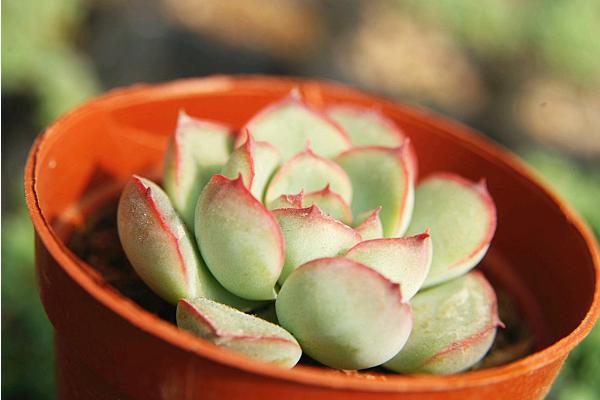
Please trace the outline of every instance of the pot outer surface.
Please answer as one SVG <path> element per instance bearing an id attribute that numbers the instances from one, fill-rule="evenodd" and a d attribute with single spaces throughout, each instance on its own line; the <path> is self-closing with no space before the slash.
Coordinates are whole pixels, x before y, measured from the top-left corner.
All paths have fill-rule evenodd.
<path id="1" fill-rule="evenodd" d="M 87 103 L 59 119 L 34 143 L 27 165 L 25 183 L 27 202 L 36 230 L 36 264 L 41 298 L 55 329 L 60 398 L 67 399 L 175 399 L 212 398 L 358 399 L 383 398 L 422 399 L 516 399 L 543 398 L 571 349 L 588 333 L 598 315 L 599 260 L 592 235 L 573 212 L 539 183 L 518 160 L 468 128 L 425 111 L 416 110 L 336 84 L 283 78 L 222 76 L 150 86 L 141 85 L 115 91 Z M 536 343 L 533 354 L 503 366 L 448 376 L 408 376 L 373 373 L 348 373 L 311 366 L 299 366 L 290 371 L 257 362 L 202 341 L 147 312 L 109 286 L 97 272 L 75 256 L 63 242 L 70 232 L 82 225 L 87 215 L 113 197 L 132 173 L 159 176 L 163 154 L 181 108 L 192 116 L 225 122 L 239 129 L 258 109 L 283 96 L 297 86 L 310 103 L 318 106 L 345 103 L 377 108 L 403 128 L 416 147 L 421 178 L 437 170 L 450 170 L 473 180 L 485 177 L 498 211 L 498 230 L 481 268 L 496 287 L 510 292 L 535 335 Z"/>

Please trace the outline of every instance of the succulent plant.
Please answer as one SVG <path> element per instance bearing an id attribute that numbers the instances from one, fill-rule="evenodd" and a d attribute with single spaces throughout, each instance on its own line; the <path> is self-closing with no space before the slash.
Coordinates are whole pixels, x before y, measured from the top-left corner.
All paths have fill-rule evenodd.
<path id="1" fill-rule="evenodd" d="M 118 212 L 118 231 L 125 252 L 137 274 L 155 293 L 177 306 L 177 326 L 220 346 L 291 369 L 303 353 L 328 366 L 343 369 L 363 369 L 381 365 L 396 372 L 451 373 L 467 369 L 484 356 L 492 344 L 499 322 L 493 289 L 480 273 L 470 272 L 487 252 L 496 226 L 495 207 L 484 182 L 474 183 L 448 172 L 435 173 L 417 183 L 417 159 L 414 146 L 394 122 L 375 110 L 345 104 L 322 109 L 307 104 L 296 92 L 258 112 L 237 132 L 220 123 L 198 119 L 181 112 L 166 154 L 163 180 L 164 190 L 150 180 L 133 175 L 121 195 Z"/>

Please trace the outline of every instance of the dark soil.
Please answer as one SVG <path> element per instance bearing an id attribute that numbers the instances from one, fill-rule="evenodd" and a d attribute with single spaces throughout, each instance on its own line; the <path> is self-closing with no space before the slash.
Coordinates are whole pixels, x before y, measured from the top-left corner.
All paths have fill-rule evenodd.
<path id="1" fill-rule="evenodd" d="M 105 282 L 122 294 L 135 302 L 142 308 L 164 320 L 175 323 L 175 315 L 176 307 L 163 300 L 151 291 L 138 277 L 124 254 L 118 237 L 116 225 L 116 203 L 113 203 L 88 219 L 86 225 L 73 233 L 68 244 L 72 251 L 104 277 Z M 500 318 L 505 325 L 504 329 L 499 329 L 493 346 L 486 357 L 476 365 L 472 369 L 482 369 L 505 364 L 528 354 L 533 348 L 533 338 L 527 325 L 519 315 L 510 297 L 505 291 L 497 290 L 498 304 Z M 390 373 L 386 370 L 379 367 L 360 372 L 342 371 L 347 374 Z M 322 365 L 303 354 L 300 363 L 308 365 L 318 366 Z M 261 314 L 262 310 L 257 310 L 257 314 Z"/>
<path id="2" fill-rule="evenodd" d="M 117 232 L 116 221 L 116 211 L 117 207 L 116 203 L 104 208 L 101 212 L 91 216 L 81 230 L 76 230 L 70 238 L 68 245 L 71 250 L 100 274 L 106 282 L 123 295 L 129 298 L 146 310 L 169 322 L 175 323 L 175 317 L 176 307 L 163 300 L 140 280 L 123 252 Z"/>

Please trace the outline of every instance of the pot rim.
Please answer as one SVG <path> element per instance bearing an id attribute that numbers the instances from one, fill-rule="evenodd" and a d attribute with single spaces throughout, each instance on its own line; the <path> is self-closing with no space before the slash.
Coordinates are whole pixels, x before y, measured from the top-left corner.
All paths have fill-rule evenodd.
<path id="1" fill-rule="evenodd" d="M 600 254 L 593 234 L 572 208 L 562 200 L 523 163 L 507 150 L 468 127 L 427 110 L 405 106 L 364 90 L 359 90 L 330 81 L 319 81 L 287 77 L 271 77 L 259 75 L 245 75 L 231 76 L 218 75 L 202 78 L 190 78 L 157 84 L 140 84 L 112 90 L 88 101 L 57 119 L 36 140 L 29 154 L 25 171 L 25 197 L 35 230 L 46 248 L 66 273 L 91 296 L 102 305 L 130 324 L 171 344 L 186 352 L 250 373 L 297 383 L 328 388 L 383 392 L 396 392 L 441 391 L 489 384 L 509 379 L 563 358 L 589 333 L 600 313 Z M 61 127 L 78 116 L 107 108 L 184 95 L 221 92 L 231 89 L 264 92 L 265 87 L 279 90 L 299 85 L 305 90 L 324 89 L 341 93 L 366 94 L 378 102 L 400 109 L 407 115 L 423 124 L 432 125 L 444 124 L 446 132 L 486 157 L 490 162 L 510 168 L 518 178 L 526 180 L 549 199 L 564 215 L 568 224 L 573 225 L 582 237 L 592 258 L 595 275 L 595 288 L 592 302 L 585 316 L 572 332 L 549 346 L 510 363 L 501 366 L 449 375 L 401 375 L 345 374 L 335 370 L 302 365 L 290 370 L 259 362 L 197 338 L 143 309 L 125 297 L 102 286 L 80 266 L 85 263 L 72 253 L 59 238 L 44 216 L 38 203 L 36 180 L 40 166 L 36 163 L 38 154 L 49 139 L 60 134 Z"/>

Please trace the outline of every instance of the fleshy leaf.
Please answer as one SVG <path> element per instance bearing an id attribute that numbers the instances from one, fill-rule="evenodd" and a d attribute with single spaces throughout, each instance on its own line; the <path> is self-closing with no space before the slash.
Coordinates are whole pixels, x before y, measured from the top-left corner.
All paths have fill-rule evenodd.
<path id="1" fill-rule="evenodd" d="M 440 285 L 419 292 L 412 300 L 414 324 L 413 331 L 404 348 L 391 360 L 383 365 L 389 369 L 403 373 L 420 373 L 451 374 L 467 369 L 483 358 L 493 343 L 497 326 L 501 325 L 498 318 L 495 292 L 480 272 L 471 272 L 465 275 Z"/>
<path id="2" fill-rule="evenodd" d="M 349 250 L 346 257 L 371 267 L 392 281 L 400 284 L 404 301 L 409 301 L 421 287 L 429 271 L 432 258 L 432 246 L 429 233 L 425 232 L 419 235 L 402 238 L 392 238 L 368 240 L 360 243 Z"/>
<path id="3" fill-rule="evenodd" d="M 380 218 L 383 226 L 384 236 L 389 237 L 401 236 L 405 231 L 410 220 L 414 203 L 414 185 L 409 172 L 407 147 L 403 146 L 394 149 L 375 146 L 355 148 L 344 153 L 336 158 L 337 163 L 345 170 L 350 178 L 354 192 L 351 206 L 354 216 L 381 206 Z"/>
<path id="4" fill-rule="evenodd" d="M 416 151 L 403 132 L 393 121 L 374 109 L 359 107 L 351 105 L 335 105 L 327 109 L 327 114 L 334 120 L 340 124 L 351 138 L 353 146 L 374 146 L 397 147 L 404 145 L 408 147 L 407 154 L 409 169 L 414 182 L 416 181 L 418 170 L 418 164 L 416 155 Z"/>
<path id="5" fill-rule="evenodd" d="M 411 141 L 407 138 L 403 144 L 406 148 L 406 155 L 408 171 L 412 179 L 413 184 L 416 184 L 418 175 L 418 161 L 415 149 Z"/>
<path id="6" fill-rule="evenodd" d="M 307 193 L 319 190 L 329 184 L 332 190 L 340 194 L 345 201 L 349 204 L 352 199 L 352 186 L 349 178 L 342 168 L 332 161 L 322 157 L 313 152 L 311 148 L 307 147 L 304 151 L 300 152 L 283 164 L 273 177 L 267 189 L 265 200 L 268 204 L 282 194 L 296 193 L 302 190 Z"/>
<path id="7" fill-rule="evenodd" d="M 166 194 L 159 186 L 148 180 L 134 175 L 123 190 L 119 203 L 117 219 L 119 235 L 124 251 L 136 272 L 145 283 L 160 296 L 174 304 L 181 298 L 203 296 L 246 310 L 254 309 L 259 303 L 242 299 L 226 291 L 213 277 L 201 258 L 197 254 L 192 240 L 178 215 L 173 208 Z"/>
<path id="8" fill-rule="evenodd" d="M 182 297 L 196 297 L 198 289 L 198 260 L 191 241 L 183 225 L 162 189 L 152 182 L 134 175 L 124 188 L 120 198 L 117 219 L 119 237 L 126 255 L 136 272 L 146 284 L 162 297 L 172 303 L 176 303 Z"/>
<path id="9" fill-rule="evenodd" d="M 355 230 L 361 234 L 363 240 L 368 240 L 382 238 L 383 236 L 383 227 L 379 215 L 381 211 L 381 206 L 375 209 L 361 213 L 355 218 Z"/>
<path id="10" fill-rule="evenodd" d="M 398 147 L 404 142 L 405 136 L 402 131 L 394 122 L 375 110 L 373 109 L 347 105 L 337 105 L 328 108 L 326 112 L 331 118 L 342 126 L 350 137 L 352 142 L 353 146 L 366 146 L 371 145 L 391 147 Z"/>
<path id="11" fill-rule="evenodd" d="M 283 236 L 277 221 L 266 209 L 245 187 L 240 176 L 235 180 L 231 180 L 221 175 L 214 175 L 199 197 L 196 212 L 195 227 L 196 239 L 203 257 L 210 270 L 218 281 L 228 290 L 241 297 L 253 300 L 268 300 L 275 298 L 274 287 L 282 269 L 284 258 Z"/>
<path id="12" fill-rule="evenodd" d="M 371 268 L 346 258 L 338 257 L 313 260 L 297 268 L 289 277 L 283 285 L 276 301 L 277 316 L 281 325 L 295 336 L 304 351 L 313 358 L 330 367 L 344 369 L 363 369 L 379 365 L 389 360 L 403 347 L 410 333 L 412 324 L 410 304 L 403 303 L 399 285 L 392 282 Z"/>
<path id="13" fill-rule="evenodd" d="M 260 301 L 250 300 L 239 297 L 225 289 L 215 278 L 210 271 L 202 258 L 198 257 L 199 264 L 198 271 L 200 285 L 200 289 L 197 293 L 197 297 L 203 297 L 235 308 L 242 311 L 252 311 L 264 305 L 264 302 Z"/>
<path id="14" fill-rule="evenodd" d="M 254 359 L 278 365 L 284 368 L 292 368 L 300 358 L 302 351 L 294 337 L 281 327 L 256 317 L 241 312 L 225 305 L 203 298 L 179 301 L 177 309 L 177 325 L 181 328 L 186 330 L 217 345 L 242 353 Z"/>
<path id="15" fill-rule="evenodd" d="M 361 240 L 360 236 L 356 231 L 337 220 L 322 213 L 318 206 L 314 205 L 308 208 L 298 209 L 290 208 L 273 210 L 272 213 L 280 224 L 285 241 L 285 263 L 279 279 L 280 284 L 284 282 L 292 271 L 303 263 L 316 258 L 335 256 L 345 252 Z"/>
<path id="16" fill-rule="evenodd" d="M 231 154 L 227 162 L 223 167 L 221 173 L 229 179 L 234 179 L 241 175 L 244 184 L 247 188 L 251 188 L 255 175 L 255 142 L 251 135 L 246 135 L 246 140 L 242 146 L 236 148 Z"/>
<path id="17" fill-rule="evenodd" d="M 228 159 L 233 147 L 234 137 L 232 130 L 227 126 L 217 123 L 193 118 L 181 111 L 178 118 L 176 131 L 169 144 L 166 152 L 163 182 L 166 192 L 169 196 L 174 207 L 180 215 L 190 230 L 194 228 L 194 216 L 196 201 L 201 191 L 212 175 L 219 172 Z"/>
<path id="18" fill-rule="evenodd" d="M 268 208 L 272 210 L 280 208 L 303 208 L 303 204 L 304 194 L 302 190 L 296 195 L 290 194 L 283 194 L 278 197 L 274 200 L 268 203 Z"/>
<path id="19" fill-rule="evenodd" d="M 263 141 L 257 141 L 256 147 L 255 175 L 251 191 L 255 197 L 262 201 L 264 199 L 264 195 L 268 183 L 279 165 L 281 160 L 279 152 L 275 147 L 268 143 Z"/>
<path id="20" fill-rule="evenodd" d="M 349 250 L 345 257 L 369 266 L 393 282 L 400 284 L 404 301 L 409 301 L 422 286 L 431 265 L 432 248 L 430 234 L 426 232 L 419 235 L 400 238 L 374 239 L 361 242 Z"/>
<path id="21" fill-rule="evenodd" d="M 483 181 L 478 183 L 471 182 L 457 175 L 449 173 L 437 173 L 423 180 L 416 189 L 415 211 L 407 234 L 415 234 L 429 227 L 433 244 L 433 258 L 430 272 L 425 282 L 424 287 L 432 286 L 463 274 L 475 266 L 484 256 L 489 246 L 496 227 L 496 213 L 495 206 Z"/>
<path id="22" fill-rule="evenodd" d="M 325 188 L 319 191 L 311 192 L 304 196 L 303 203 L 304 208 L 315 204 L 326 214 L 334 218 L 339 220 L 348 225 L 352 223 L 352 212 L 347 202 L 337 193 L 331 190 L 329 183 Z"/>
<path id="23" fill-rule="evenodd" d="M 268 106 L 253 117 L 246 125 L 256 140 L 264 140 L 275 146 L 281 153 L 283 159 L 288 159 L 303 149 L 308 141 L 312 142 L 315 152 L 325 157 L 332 157 L 350 148 L 350 139 L 340 126 L 320 111 L 311 107 L 293 94 L 281 100 Z"/>
<path id="24" fill-rule="evenodd" d="M 222 174 L 231 179 L 234 179 L 241 173 L 245 185 L 258 200 L 262 201 L 264 192 L 267 184 L 271 176 L 278 166 L 280 161 L 279 153 L 276 148 L 266 142 L 256 142 L 251 135 L 246 132 L 246 142 L 241 146 L 234 150 L 229 159 L 223 168 Z"/>

